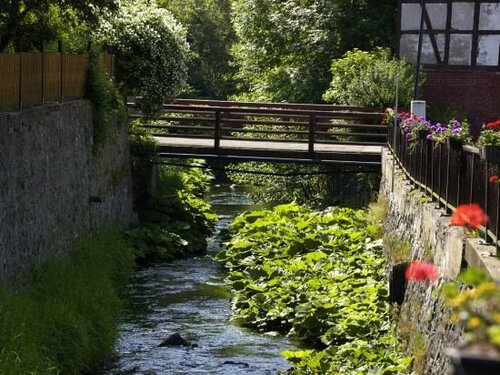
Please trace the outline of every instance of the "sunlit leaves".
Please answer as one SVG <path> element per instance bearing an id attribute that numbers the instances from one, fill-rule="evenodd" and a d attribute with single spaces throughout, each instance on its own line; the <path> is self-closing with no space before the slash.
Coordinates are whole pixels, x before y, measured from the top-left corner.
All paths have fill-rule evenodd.
<path id="1" fill-rule="evenodd" d="M 283 353 L 297 366 L 297 374 L 310 373 L 335 373 L 343 368 L 349 368 L 348 361 L 367 368 L 395 368 L 385 373 L 396 373 L 405 366 L 404 361 L 393 353 L 397 347 L 397 341 L 389 342 L 388 321 L 387 290 L 383 272 L 382 241 L 372 239 L 366 225 L 364 212 L 347 209 L 330 209 L 320 212 L 314 212 L 293 203 L 276 207 L 272 210 L 262 210 L 243 214 L 234 220 L 234 233 L 218 257 L 229 269 L 228 281 L 234 292 L 232 306 L 236 322 L 263 330 L 277 330 L 321 348 L 327 346 L 327 350 L 322 352 L 311 351 Z M 344 347 L 354 358 L 344 358 L 330 351 L 334 347 Z M 351 343 L 360 340 L 360 350 Z"/>

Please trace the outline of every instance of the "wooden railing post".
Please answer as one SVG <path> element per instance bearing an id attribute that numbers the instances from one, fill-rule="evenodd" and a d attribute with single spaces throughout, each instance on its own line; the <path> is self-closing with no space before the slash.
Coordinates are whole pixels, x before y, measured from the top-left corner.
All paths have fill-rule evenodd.
<path id="1" fill-rule="evenodd" d="M 308 151 L 311 155 L 314 154 L 315 133 L 316 123 L 316 115 L 314 114 L 310 114 L 309 117 L 309 134 L 308 141 L 309 139 L 308 146 Z"/>
<path id="2" fill-rule="evenodd" d="M 63 102 L 64 98 L 64 81 L 63 83 L 64 77 L 64 73 L 63 68 L 64 70 L 63 60 L 64 56 L 63 55 L 63 46 L 62 41 L 58 41 L 58 51 L 60 55 L 60 102 Z"/>
<path id="3" fill-rule="evenodd" d="M 216 110 L 215 113 L 215 119 L 214 138 L 214 150 L 217 151 L 219 150 L 220 146 L 221 128 L 220 130 L 221 124 L 221 115 L 220 110 Z"/>

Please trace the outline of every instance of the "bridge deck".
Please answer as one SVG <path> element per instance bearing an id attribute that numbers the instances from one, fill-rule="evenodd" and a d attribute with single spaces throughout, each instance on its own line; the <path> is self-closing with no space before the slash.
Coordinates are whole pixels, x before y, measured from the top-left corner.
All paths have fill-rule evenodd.
<path id="1" fill-rule="evenodd" d="M 245 157 L 250 160 L 253 156 L 256 160 L 267 159 L 284 159 L 292 161 L 315 160 L 326 162 L 365 164 L 380 164 L 382 146 L 372 145 L 362 145 L 315 143 L 313 153 L 308 152 L 308 142 L 276 142 L 264 140 L 260 141 L 252 140 L 241 140 L 221 139 L 219 149 L 214 148 L 214 139 L 206 138 L 181 137 L 177 136 L 173 137 L 162 136 L 154 138 L 160 143 L 160 153 L 173 156 L 209 156 L 222 158 L 227 157 Z"/>

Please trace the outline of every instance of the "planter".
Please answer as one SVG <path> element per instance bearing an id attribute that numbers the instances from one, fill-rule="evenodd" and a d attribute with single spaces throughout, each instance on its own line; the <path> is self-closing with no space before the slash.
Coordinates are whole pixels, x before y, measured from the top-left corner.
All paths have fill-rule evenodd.
<path id="1" fill-rule="evenodd" d="M 453 366 L 453 374 L 458 375 L 487 375 L 500 374 L 500 354 L 498 350 L 487 344 L 471 344 L 464 346 L 460 346 L 456 348 L 451 348 L 446 351 L 447 356 L 449 357 Z"/>
<path id="2" fill-rule="evenodd" d="M 446 139 L 447 143 L 447 147 L 451 150 L 456 151 L 456 152 L 461 151 L 463 143 L 462 142 L 462 141 L 452 138 L 448 138 Z"/>
<path id="3" fill-rule="evenodd" d="M 486 145 L 488 146 L 483 146 L 480 150 L 480 158 L 488 162 L 496 163 L 500 163 L 500 146 L 494 146 Z"/>

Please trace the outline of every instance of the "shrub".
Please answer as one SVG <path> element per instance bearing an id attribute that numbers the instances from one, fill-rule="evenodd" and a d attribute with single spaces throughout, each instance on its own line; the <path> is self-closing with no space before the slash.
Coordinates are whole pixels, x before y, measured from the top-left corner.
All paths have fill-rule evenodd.
<path id="1" fill-rule="evenodd" d="M 162 103 L 167 99 L 175 97 L 185 85 L 187 74 L 187 63 L 189 56 L 189 46 L 186 40 L 186 31 L 168 10 L 143 2 L 130 2 L 121 7 L 117 15 L 104 21 L 96 33 L 97 38 L 112 47 L 117 57 L 116 75 L 118 79 L 124 82 L 126 89 L 132 90 L 137 94 L 142 96 L 141 107 L 144 113 L 151 116 L 159 113 L 162 109 Z"/>
<path id="2" fill-rule="evenodd" d="M 342 58 L 333 60 L 331 65 L 332 79 L 330 87 L 323 96 L 324 101 L 341 104 L 381 107 L 391 107 L 395 104 L 396 79 L 399 75 L 399 107 L 408 107 L 413 96 L 414 74 L 412 65 L 404 61 L 394 59 L 391 55 L 389 49 L 379 48 L 371 52 L 366 52 L 355 49 L 346 53 Z"/>
<path id="3" fill-rule="evenodd" d="M 89 54 L 89 64 L 87 72 L 86 82 L 85 97 L 89 99 L 93 106 L 93 134 L 94 146 L 98 145 L 111 135 L 113 125 L 117 122 L 120 124 L 124 122 L 126 115 L 123 102 L 123 98 L 105 70 L 101 55 L 97 48 L 93 48 Z"/>

